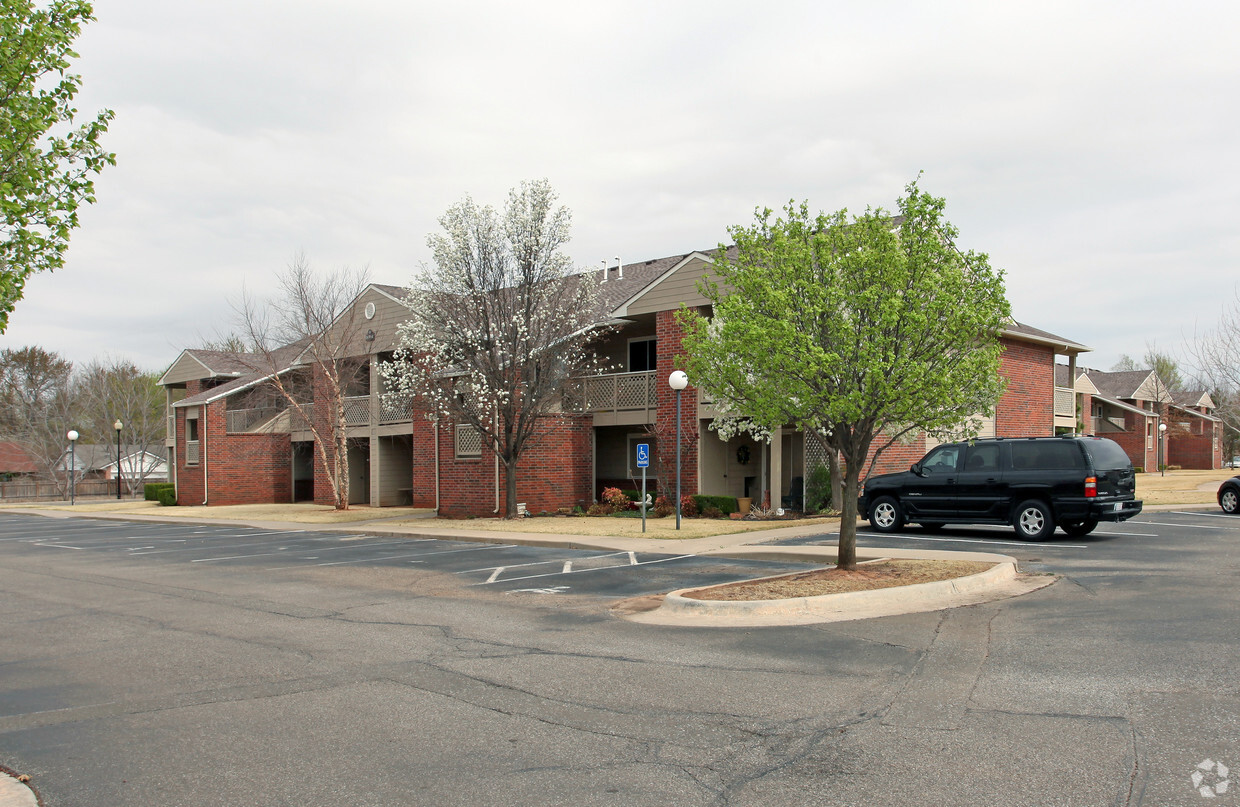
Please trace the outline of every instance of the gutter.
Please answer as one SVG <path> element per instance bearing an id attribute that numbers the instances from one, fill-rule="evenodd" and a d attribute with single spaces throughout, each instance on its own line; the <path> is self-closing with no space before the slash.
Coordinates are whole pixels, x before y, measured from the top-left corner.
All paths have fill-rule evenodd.
<path id="1" fill-rule="evenodd" d="M 207 438 L 209 418 L 209 404 L 202 405 L 202 415 L 201 422 L 202 434 L 201 459 L 204 485 L 202 506 L 208 505 L 209 492 L 208 477 L 208 464 L 209 456 Z"/>
<path id="2" fill-rule="evenodd" d="M 440 419 L 436 418 L 434 427 L 435 429 L 435 439 L 434 437 L 435 449 L 434 453 L 435 461 L 435 469 L 434 473 L 435 483 L 435 513 L 437 517 L 440 513 L 440 448 L 439 444 L 440 438 Z"/>

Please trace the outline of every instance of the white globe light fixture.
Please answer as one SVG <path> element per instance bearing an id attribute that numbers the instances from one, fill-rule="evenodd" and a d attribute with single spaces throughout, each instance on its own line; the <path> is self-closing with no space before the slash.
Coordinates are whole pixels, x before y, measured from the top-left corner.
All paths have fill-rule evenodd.
<path id="1" fill-rule="evenodd" d="M 688 376 L 684 371 L 678 370 L 670 374 L 668 381 L 670 388 L 676 391 L 676 485 L 675 489 L 676 525 L 677 530 L 681 529 L 682 516 L 681 503 L 681 392 L 688 386 Z"/>
<path id="2" fill-rule="evenodd" d="M 70 466 L 69 473 L 70 477 L 71 499 L 71 506 L 75 504 L 75 446 L 80 434 L 75 430 L 70 430 L 66 436 L 70 443 Z"/>

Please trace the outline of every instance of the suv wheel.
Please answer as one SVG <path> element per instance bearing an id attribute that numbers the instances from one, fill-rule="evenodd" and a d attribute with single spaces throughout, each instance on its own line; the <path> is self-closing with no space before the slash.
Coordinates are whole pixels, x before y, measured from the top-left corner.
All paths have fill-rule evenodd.
<path id="1" fill-rule="evenodd" d="M 869 516 L 871 526 L 879 532 L 892 533 L 902 530 L 904 523 L 904 516 L 897 500 L 889 496 L 883 496 L 876 500 L 871 509 Z"/>
<path id="2" fill-rule="evenodd" d="M 1027 500 L 1019 505 L 1016 509 L 1013 518 L 1013 526 L 1019 538 L 1031 541 L 1041 541 L 1050 537 L 1056 527 L 1049 507 L 1043 502 L 1039 500 Z"/>
<path id="3" fill-rule="evenodd" d="M 1219 499 L 1220 504 L 1224 512 L 1230 514 L 1236 514 L 1240 509 L 1240 496 L 1235 488 L 1227 488 L 1220 494 Z"/>
<path id="4" fill-rule="evenodd" d="M 1098 524 L 1097 519 L 1087 519 L 1087 521 L 1061 525 L 1065 533 L 1070 537 L 1077 538 L 1083 537 L 1089 534 L 1095 529 Z"/>

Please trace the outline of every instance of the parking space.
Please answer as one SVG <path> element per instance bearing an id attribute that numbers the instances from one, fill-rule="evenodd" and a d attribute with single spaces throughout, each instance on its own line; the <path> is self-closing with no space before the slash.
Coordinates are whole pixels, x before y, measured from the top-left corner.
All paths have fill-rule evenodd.
<path id="1" fill-rule="evenodd" d="M 457 575 L 465 585 L 511 592 L 625 597 L 772 575 L 805 568 L 805 564 L 637 552 L 586 550 L 302 530 L 268 530 L 228 526 L 160 524 L 81 519 L 63 520 L 0 513 L 0 556 L 71 552 L 141 563 L 182 564 L 193 567 L 235 567 L 274 573 L 297 568 L 359 566 L 418 568 Z"/>

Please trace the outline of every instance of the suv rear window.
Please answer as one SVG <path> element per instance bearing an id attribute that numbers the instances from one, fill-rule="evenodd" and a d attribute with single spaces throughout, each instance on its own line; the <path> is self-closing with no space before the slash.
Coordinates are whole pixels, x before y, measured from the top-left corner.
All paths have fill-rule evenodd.
<path id="1" fill-rule="evenodd" d="M 1014 470 L 1051 470 L 1084 469 L 1085 459 L 1075 442 L 1064 441 L 1039 440 L 1026 442 L 1012 442 L 1011 447 L 1012 463 Z"/>
<path id="2" fill-rule="evenodd" d="M 1083 443 L 1092 460 L 1095 469 L 1101 471 L 1126 469 L 1131 467 L 1131 461 L 1122 448 L 1112 440 L 1106 439 L 1097 439 L 1093 440 L 1087 440 Z"/>

